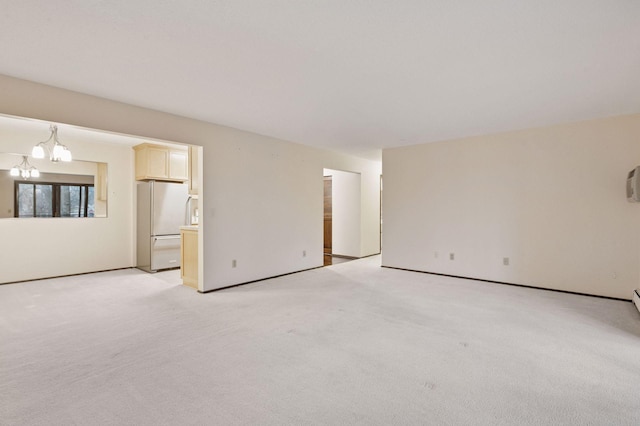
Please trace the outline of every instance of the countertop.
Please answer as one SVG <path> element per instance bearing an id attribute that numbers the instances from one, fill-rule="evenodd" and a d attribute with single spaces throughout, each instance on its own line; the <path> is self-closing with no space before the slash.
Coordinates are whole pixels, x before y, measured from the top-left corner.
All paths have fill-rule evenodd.
<path id="1" fill-rule="evenodd" d="M 180 230 L 198 231 L 199 227 L 198 225 L 187 225 L 183 226 L 180 226 Z"/>

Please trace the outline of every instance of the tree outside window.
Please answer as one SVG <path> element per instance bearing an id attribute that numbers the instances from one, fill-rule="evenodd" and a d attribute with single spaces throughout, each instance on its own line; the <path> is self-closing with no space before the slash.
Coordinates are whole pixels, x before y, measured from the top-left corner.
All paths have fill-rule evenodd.
<path id="1" fill-rule="evenodd" d="M 35 183 L 18 180 L 15 184 L 15 201 L 16 205 L 15 212 L 15 217 L 93 217 L 95 212 L 94 195 L 94 186 L 86 184 L 48 183 Z"/>

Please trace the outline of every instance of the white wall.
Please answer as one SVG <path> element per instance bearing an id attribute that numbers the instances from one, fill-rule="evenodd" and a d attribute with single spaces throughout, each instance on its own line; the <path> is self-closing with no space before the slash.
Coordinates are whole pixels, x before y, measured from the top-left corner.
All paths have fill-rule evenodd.
<path id="1" fill-rule="evenodd" d="M 360 174 L 356 173 L 327 169 L 323 169 L 324 176 L 332 176 L 332 254 L 355 257 L 360 257 L 361 249 L 360 245 L 361 237 L 361 196 L 360 183 L 361 179 Z"/>
<path id="2" fill-rule="evenodd" d="M 322 167 L 358 172 L 362 175 L 361 222 L 361 255 L 379 253 L 379 188 L 380 162 L 369 161 L 225 127 L 102 99 L 0 75 L 0 113 L 29 117 L 144 137 L 203 146 L 203 185 L 199 202 L 203 257 L 204 282 L 200 290 L 204 291 L 323 265 L 322 205 L 323 201 Z M 237 268 L 230 267 L 234 258 L 237 262 Z M 302 256 L 303 249 L 307 251 L 307 257 Z M 109 203 L 109 217 L 113 206 Z"/>
<path id="3" fill-rule="evenodd" d="M 626 173 L 640 163 L 640 115 L 631 115 L 544 128 L 387 150 L 383 152 L 384 176 L 384 213 L 385 217 L 383 265 L 425 271 L 628 299 L 639 283 L 640 227 L 640 204 L 627 203 L 625 192 Z M 510 257 L 510 266 L 503 266 L 503 257 Z M 455 260 L 451 261 L 447 255 L 455 252 Z"/>
<path id="4" fill-rule="evenodd" d="M 362 175 L 362 185 L 379 185 L 380 163 L 355 158 L 237 130 L 219 127 L 204 147 L 204 196 L 201 200 L 201 221 L 204 225 L 205 247 L 205 291 L 212 289 L 323 265 L 323 166 L 327 165 L 342 169 L 354 170 Z M 379 252 L 378 229 L 366 226 L 369 220 L 361 224 L 361 235 L 373 233 L 373 238 L 361 238 L 359 245 L 364 248 L 365 255 Z M 363 197 L 358 202 L 361 207 L 361 218 L 379 217 L 379 203 Z M 238 267 L 231 267 L 235 258 Z"/>
<path id="5" fill-rule="evenodd" d="M 76 159 L 108 163 L 109 178 L 108 197 L 108 218 L 19 218 L 0 218 L 0 233 L 3 243 L 0 247 L 0 283 L 127 267 L 134 265 L 134 256 L 132 246 L 133 154 L 129 146 L 107 144 L 91 139 L 90 132 L 83 133 L 83 137 L 78 138 L 78 132 L 64 133 L 63 128 L 59 128 L 59 137 L 71 150 Z M 22 119 L 16 126 L 14 120 L 0 117 L 0 152 L 7 152 L 29 154 L 34 144 L 47 138 L 49 134 L 48 123 L 34 124 Z M 60 164 L 61 171 L 67 165 Z"/>

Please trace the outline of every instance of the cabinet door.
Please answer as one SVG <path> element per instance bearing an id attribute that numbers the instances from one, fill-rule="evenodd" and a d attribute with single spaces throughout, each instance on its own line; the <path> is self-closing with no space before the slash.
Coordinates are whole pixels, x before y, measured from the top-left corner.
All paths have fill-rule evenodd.
<path id="1" fill-rule="evenodd" d="M 165 179 L 169 177 L 168 158 L 169 153 L 167 149 L 161 147 L 157 148 L 152 146 L 146 146 L 146 147 L 136 150 L 136 179 Z"/>
<path id="2" fill-rule="evenodd" d="M 191 231 L 181 230 L 181 276 L 184 285 L 186 285 L 198 289 L 198 231 Z"/>
<path id="3" fill-rule="evenodd" d="M 199 176 L 198 157 L 199 147 L 195 146 L 189 146 L 189 195 L 198 195 L 198 184 Z"/>
<path id="4" fill-rule="evenodd" d="M 160 179 L 169 177 L 168 162 L 168 149 L 149 147 L 146 150 L 146 158 L 147 156 L 146 165 L 146 175 L 150 178 L 158 178 Z"/>
<path id="5" fill-rule="evenodd" d="M 185 181 L 188 180 L 188 150 L 181 151 L 169 150 L 169 178 L 172 179 L 181 180 Z"/>

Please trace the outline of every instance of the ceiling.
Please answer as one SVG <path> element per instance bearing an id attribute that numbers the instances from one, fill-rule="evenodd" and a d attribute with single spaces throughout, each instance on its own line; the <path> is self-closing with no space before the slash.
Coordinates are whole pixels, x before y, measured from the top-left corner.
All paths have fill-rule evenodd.
<path id="1" fill-rule="evenodd" d="M 380 149 L 615 115 L 640 112 L 640 2 L 631 0 L 480 1 L 326 0 L 70 0 L 63 2 L 23 0 L 11 2 L 0 10 L 0 74 L 8 75 L 301 143 L 379 160 Z"/>
<path id="2" fill-rule="evenodd" d="M 85 141 L 94 143 L 132 146 L 151 141 L 156 144 L 171 144 L 166 141 L 161 141 L 147 137 L 143 138 L 100 130 L 91 129 L 65 124 L 57 124 L 59 139 L 62 144 L 69 144 L 69 140 Z M 24 155 L 31 151 L 31 147 L 39 142 L 47 140 L 51 134 L 50 126 L 52 122 L 28 118 L 22 118 L 13 116 L 9 116 L 0 114 L 0 127 L 7 135 L 21 135 L 23 139 L 29 140 L 32 143 L 19 153 L 6 152 L 3 148 L 0 153 L 10 153 L 18 155 Z"/>

